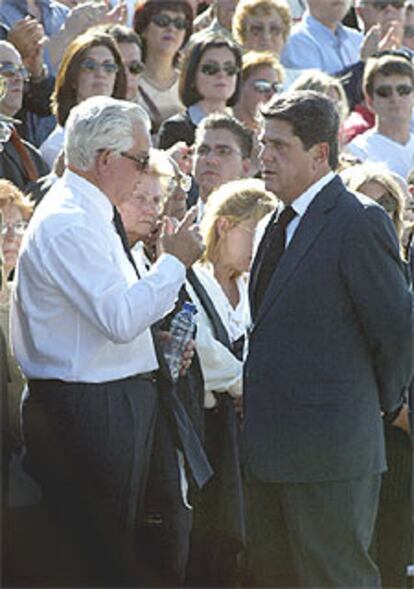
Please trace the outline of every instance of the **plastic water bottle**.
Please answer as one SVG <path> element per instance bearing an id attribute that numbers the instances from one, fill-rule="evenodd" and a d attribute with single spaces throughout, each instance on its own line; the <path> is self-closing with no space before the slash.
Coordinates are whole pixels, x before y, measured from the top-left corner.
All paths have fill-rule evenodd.
<path id="1" fill-rule="evenodd" d="M 174 317 L 171 323 L 170 332 L 172 337 L 165 347 L 164 354 L 171 373 L 172 378 L 174 382 L 178 380 L 184 349 L 193 336 L 195 329 L 195 316 L 197 309 L 195 305 L 189 302 L 185 302 L 182 308 Z"/>

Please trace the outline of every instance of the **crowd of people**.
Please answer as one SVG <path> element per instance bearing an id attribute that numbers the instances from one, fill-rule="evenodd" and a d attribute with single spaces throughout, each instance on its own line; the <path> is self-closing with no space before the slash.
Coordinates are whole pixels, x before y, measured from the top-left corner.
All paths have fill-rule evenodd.
<path id="1" fill-rule="evenodd" d="M 413 549 L 411 393 L 414 385 L 413 295 L 414 251 L 414 2 L 405 0 L 0 0 L 0 389 L 2 408 L 2 460 L 3 582 L 5 586 L 95 587 L 407 587 Z M 182 348 L 179 378 L 171 373 L 165 353 L 172 340 L 171 326 L 187 302 L 196 306 L 194 334 Z"/>

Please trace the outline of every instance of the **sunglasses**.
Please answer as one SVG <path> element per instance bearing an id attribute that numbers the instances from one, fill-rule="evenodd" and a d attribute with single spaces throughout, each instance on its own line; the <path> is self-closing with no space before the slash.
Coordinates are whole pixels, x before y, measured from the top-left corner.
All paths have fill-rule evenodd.
<path id="1" fill-rule="evenodd" d="M 273 82 L 273 83 L 263 79 L 258 79 L 253 82 L 253 87 L 255 91 L 261 94 L 275 93 L 279 93 L 282 89 L 282 85 L 277 82 Z"/>
<path id="2" fill-rule="evenodd" d="M 157 26 L 161 28 L 168 28 L 171 24 L 178 30 L 183 30 L 186 28 L 187 24 L 185 17 L 170 17 L 169 15 L 161 14 L 157 14 L 152 17 L 151 22 Z"/>
<path id="3" fill-rule="evenodd" d="M 142 172 L 148 169 L 149 161 L 150 157 L 149 154 L 140 157 L 131 155 L 126 152 L 122 152 L 119 154 L 123 157 L 132 161 L 136 164 L 136 167 L 137 171 Z"/>
<path id="4" fill-rule="evenodd" d="M 283 32 L 283 28 L 276 24 L 272 24 L 268 27 L 262 24 L 252 24 L 248 29 L 251 34 L 255 36 L 259 36 L 263 35 L 267 31 L 270 35 L 275 37 L 281 35 Z"/>
<path id="5" fill-rule="evenodd" d="M 133 75 L 137 75 L 141 74 L 144 70 L 145 67 L 143 63 L 139 61 L 131 61 L 130 63 L 126 64 L 125 65 L 126 69 Z"/>
<path id="6" fill-rule="evenodd" d="M 222 66 L 217 63 L 205 63 L 200 66 L 200 71 L 204 74 L 209 76 L 213 76 L 217 74 L 222 71 L 228 76 L 234 76 L 239 73 L 239 69 L 236 65 L 231 63 L 227 63 Z"/>
<path id="7" fill-rule="evenodd" d="M 394 87 L 390 85 L 386 85 L 380 86 L 373 91 L 379 97 L 384 98 L 388 98 L 392 96 L 395 90 L 399 97 L 406 96 L 411 94 L 413 90 L 413 86 L 406 84 L 401 84 Z"/>
<path id="8" fill-rule="evenodd" d="M 14 77 L 18 74 L 25 80 L 27 80 L 29 76 L 27 69 L 23 66 L 19 66 L 14 64 L 10 62 L 2 62 L 0 65 L 0 75 L 6 78 L 10 78 Z"/>
<path id="9" fill-rule="evenodd" d="M 106 62 L 100 63 L 95 60 L 91 58 L 86 58 L 81 62 L 80 66 L 80 70 L 86 72 L 95 72 L 99 69 L 102 69 L 106 75 L 116 74 L 118 70 L 118 64 L 110 62 Z"/>
<path id="10" fill-rule="evenodd" d="M 405 0 L 395 1 L 387 1 L 375 0 L 372 2 L 372 6 L 377 10 L 384 10 L 389 6 L 399 10 L 405 7 Z"/>
<path id="11" fill-rule="evenodd" d="M 16 235 L 23 235 L 24 233 L 27 228 L 28 224 L 26 221 L 19 221 L 15 223 L 5 223 L 1 226 L 0 235 L 5 236 L 9 230 Z"/>

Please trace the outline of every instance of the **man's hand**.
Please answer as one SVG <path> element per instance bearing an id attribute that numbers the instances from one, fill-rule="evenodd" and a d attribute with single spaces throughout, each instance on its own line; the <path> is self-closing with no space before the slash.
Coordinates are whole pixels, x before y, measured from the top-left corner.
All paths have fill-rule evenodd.
<path id="1" fill-rule="evenodd" d="M 184 350 L 180 369 L 180 373 L 179 373 L 181 377 L 185 375 L 190 367 L 193 359 L 196 347 L 195 340 L 191 339 L 187 344 Z M 170 332 L 166 331 L 158 331 L 158 335 L 159 339 L 162 344 L 166 344 L 171 340 L 172 336 Z"/>
<path id="2" fill-rule="evenodd" d="M 24 64 L 33 78 L 41 78 L 43 71 L 43 51 L 44 45 L 47 40 L 43 27 L 37 20 L 31 17 L 26 18 L 16 21 L 9 31 L 7 39 L 14 45 L 21 55 Z"/>
<path id="3" fill-rule="evenodd" d="M 197 224 L 195 223 L 197 215 L 197 207 L 192 207 L 187 213 L 182 221 L 175 227 L 170 218 L 164 217 L 160 240 L 160 248 L 161 252 L 168 253 L 178 258 L 186 267 L 190 267 L 201 255 L 205 248 Z"/>

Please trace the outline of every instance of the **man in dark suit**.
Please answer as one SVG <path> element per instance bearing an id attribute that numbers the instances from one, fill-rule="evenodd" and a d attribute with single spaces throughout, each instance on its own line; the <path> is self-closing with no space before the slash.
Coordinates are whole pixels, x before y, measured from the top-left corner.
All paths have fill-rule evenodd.
<path id="1" fill-rule="evenodd" d="M 404 391 L 412 372 L 412 296 L 399 255 L 398 241 L 392 225 L 384 210 L 370 199 L 348 192 L 334 171 L 337 165 L 338 114 L 331 100 L 315 92 L 305 91 L 276 96 L 263 108 L 264 124 L 261 157 L 264 184 L 282 200 L 282 206 L 270 219 L 253 264 L 250 288 L 252 323 L 245 373 L 245 444 L 248 499 L 249 560 L 255 586 L 372 587 L 381 585 L 378 571 L 368 552 L 377 508 L 381 472 L 386 469 L 381 411 L 392 422 L 402 405 Z"/>

